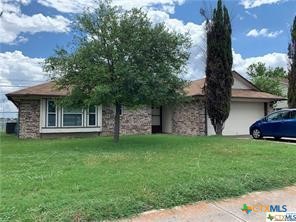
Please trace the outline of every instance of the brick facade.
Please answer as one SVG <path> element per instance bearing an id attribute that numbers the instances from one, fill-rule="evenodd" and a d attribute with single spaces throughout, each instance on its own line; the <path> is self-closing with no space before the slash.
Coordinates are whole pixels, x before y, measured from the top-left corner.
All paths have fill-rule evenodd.
<path id="1" fill-rule="evenodd" d="M 138 108 L 134 109 L 129 109 L 125 108 L 123 109 L 120 121 L 120 133 L 123 135 L 147 134 L 151 134 L 151 125 L 152 121 L 151 112 L 151 108 L 143 106 L 143 107 Z M 102 134 L 105 135 L 113 135 L 115 108 L 113 107 L 103 107 L 102 114 L 102 130 L 103 130 Z"/>
<path id="2" fill-rule="evenodd" d="M 182 135 L 206 135 L 206 120 L 205 105 L 203 100 L 199 98 L 194 98 L 192 101 L 181 104 L 175 107 L 174 112 L 173 110 L 172 125 L 172 132 L 173 134 Z"/>
<path id="3" fill-rule="evenodd" d="M 172 118 L 172 133 L 179 135 L 206 135 L 205 108 L 204 103 L 201 99 L 195 98 L 193 101 L 178 105 L 174 108 Z M 36 99 L 20 100 L 19 107 L 19 137 L 22 138 L 56 137 L 63 136 L 68 134 L 55 135 L 57 134 L 49 135 L 40 135 L 39 131 L 40 127 L 40 100 Z M 151 127 L 152 123 L 151 108 L 147 106 L 143 106 L 135 109 L 124 108 L 121 117 L 120 133 L 123 135 L 151 134 Z M 102 130 L 101 135 L 112 135 L 113 133 L 115 109 L 112 107 L 108 107 L 104 106 L 102 110 Z M 73 136 L 82 134 L 84 133 L 79 133 L 71 135 Z M 99 135 L 94 133 L 93 133 L 93 135 Z"/>
<path id="4" fill-rule="evenodd" d="M 40 136 L 39 130 L 40 128 L 40 100 L 35 99 L 37 100 L 22 100 L 19 104 L 19 137 L 22 138 L 36 138 Z"/>

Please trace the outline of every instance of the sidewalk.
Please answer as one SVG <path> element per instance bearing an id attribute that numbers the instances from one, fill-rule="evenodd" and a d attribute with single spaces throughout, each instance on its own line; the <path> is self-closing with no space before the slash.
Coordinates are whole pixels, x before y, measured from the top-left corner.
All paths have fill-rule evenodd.
<path id="1" fill-rule="evenodd" d="M 255 222 L 265 222 L 266 213 L 262 212 L 251 212 L 248 214 L 241 210 L 245 203 L 249 206 L 260 205 L 286 205 L 288 212 L 296 212 L 296 185 L 279 190 L 261 192 L 255 192 L 236 198 L 210 202 L 199 202 L 195 204 L 176 207 L 172 209 L 151 211 L 140 214 L 140 215 L 130 219 L 120 220 L 123 222 L 192 222 Z"/>

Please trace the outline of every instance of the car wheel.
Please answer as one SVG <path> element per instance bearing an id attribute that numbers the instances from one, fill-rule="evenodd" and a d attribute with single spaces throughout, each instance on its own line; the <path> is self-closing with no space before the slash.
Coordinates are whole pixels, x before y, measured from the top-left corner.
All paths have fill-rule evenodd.
<path id="1" fill-rule="evenodd" d="M 256 128 L 257 129 L 253 129 L 252 131 L 252 134 L 251 134 L 254 139 L 261 139 L 262 138 L 262 134 L 260 130 Z"/>

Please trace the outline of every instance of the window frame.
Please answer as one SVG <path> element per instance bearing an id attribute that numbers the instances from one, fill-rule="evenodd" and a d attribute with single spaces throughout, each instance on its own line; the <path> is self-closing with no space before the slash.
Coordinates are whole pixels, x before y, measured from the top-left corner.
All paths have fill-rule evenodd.
<path id="1" fill-rule="evenodd" d="M 58 123 L 58 111 L 56 103 L 55 105 L 55 112 L 49 112 L 49 103 L 52 102 L 54 103 L 54 100 L 50 99 L 49 98 L 46 102 L 46 127 L 53 128 L 57 127 Z M 48 119 L 49 121 L 49 115 L 53 115 L 54 113 L 55 117 L 55 125 L 53 126 L 51 126 L 47 123 L 49 123 Z"/>
<path id="2" fill-rule="evenodd" d="M 79 113 L 68 113 L 64 111 L 65 109 L 65 107 L 62 107 L 61 116 L 61 127 L 64 128 L 72 128 L 70 127 L 75 128 L 75 127 L 79 128 L 84 127 L 84 111 L 83 109 L 79 109 L 82 111 Z M 66 114 L 80 114 L 81 116 L 81 125 L 77 125 L 67 126 L 64 125 L 64 115 L 68 115 Z"/>
<path id="3" fill-rule="evenodd" d="M 94 112 L 90 112 L 90 107 L 88 107 L 88 109 L 86 111 L 86 120 L 87 122 L 86 126 L 89 127 L 96 127 L 98 125 L 97 114 L 97 106 L 94 106 L 95 109 Z M 95 115 L 95 123 L 94 125 L 90 125 L 89 122 L 90 118 L 88 117 L 91 115 Z"/>

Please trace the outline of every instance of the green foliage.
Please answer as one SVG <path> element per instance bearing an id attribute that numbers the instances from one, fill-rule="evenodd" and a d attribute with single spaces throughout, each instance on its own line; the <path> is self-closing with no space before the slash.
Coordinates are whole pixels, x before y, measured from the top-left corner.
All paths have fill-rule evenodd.
<path id="1" fill-rule="evenodd" d="M 288 104 L 290 108 L 296 108 L 296 15 L 294 18 L 293 26 L 291 30 L 291 42 L 288 49 L 289 49 L 288 56 L 290 60 L 290 67 L 288 77 L 289 81 L 288 96 Z"/>
<path id="2" fill-rule="evenodd" d="M 78 17 L 76 30 L 77 35 L 70 51 L 63 49 L 56 50 L 55 55 L 47 59 L 44 69 L 52 75 L 52 79 L 61 87 L 67 87 L 72 89 L 71 95 L 65 98 L 68 104 L 87 106 L 93 104 L 114 105 L 118 107 L 122 105 L 130 107 L 141 105 L 151 105 L 158 106 L 177 102 L 183 99 L 185 95 L 184 88 L 188 83 L 179 75 L 185 70 L 185 66 L 189 56 L 188 50 L 191 44 L 189 36 L 170 31 L 162 23 L 153 25 L 144 12 L 138 9 L 132 9 L 128 11 L 123 11 L 116 7 L 112 7 L 109 2 L 101 1 L 97 10 L 91 13 L 85 13 Z"/>
<path id="3" fill-rule="evenodd" d="M 267 68 L 265 64 L 260 62 L 257 62 L 259 63 L 249 65 L 247 73 L 250 77 L 252 83 L 260 89 L 265 92 L 280 96 L 285 96 L 282 89 L 281 83 L 282 79 L 286 77 L 287 76 L 286 72 L 283 68 L 279 67 L 274 68 Z"/>
<path id="4" fill-rule="evenodd" d="M 0 221 L 92 221 L 115 220 L 115 218 L 130 216 L 147 210 L 172 207 L 193 202 L 241 195 L 249 192 L 282 187 L 296 183 L 295 157 L 296 153 L 295 145 L 281 144 L 265 141 L 240 140 L 220 137 L 189 137 L 162 135 L 151 136 L 123 136 L 120 144 L 113 144 L 111 137 L 102 137 L 78 139 L 19 140 L 12 137 L 0 137 L 1 143 L 1 190 Z"/>
<path id="5" fill-rule="evenodd" d="M 231 36 L 232 31 L 231 24 L 227 8 L 222 5 L 222 1 L 218 0 L 217 7 L 213 12 L 213 17 L 211 21 L 207 20 L 207 47 L 206 82 L 205 88 L 207 112 L 217 134 L 221 135 L 222 133 L 224 123 L 228 117 L 230 111 L 231 89 L 233 83 L 232 68 L 233 59 L 232 55 Z"/>

